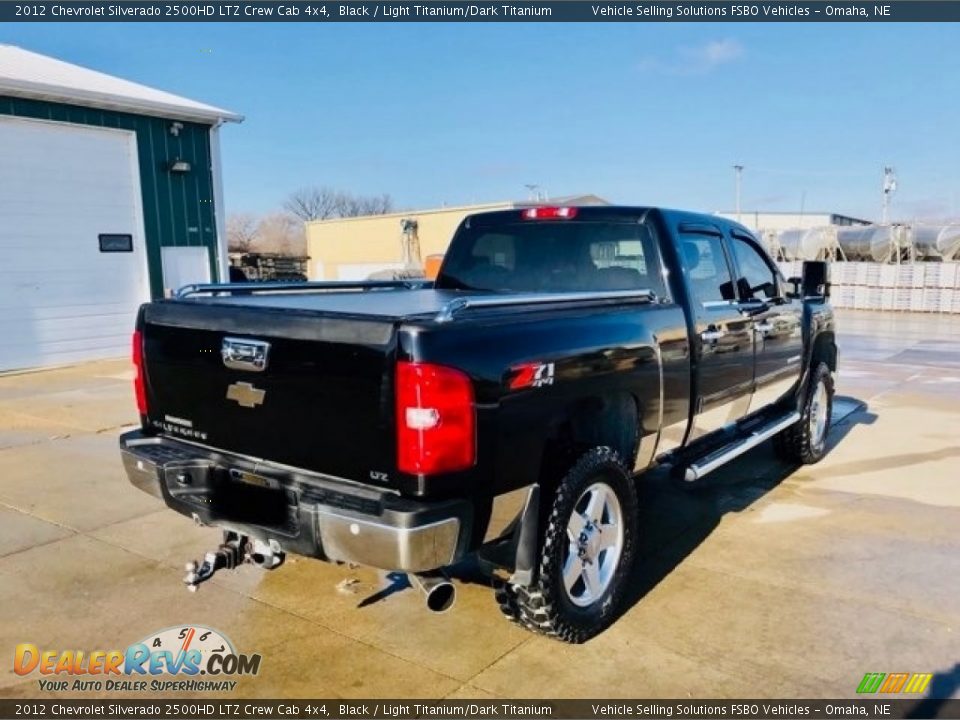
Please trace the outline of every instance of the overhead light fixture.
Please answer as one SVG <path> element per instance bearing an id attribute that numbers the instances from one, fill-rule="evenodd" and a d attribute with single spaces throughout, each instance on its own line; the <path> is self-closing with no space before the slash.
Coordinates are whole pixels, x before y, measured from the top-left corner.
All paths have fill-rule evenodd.
<path id="1" fill-rule="evenodd" d="M 169 130 L 170 134 L 174 136 L 179 136 L 180 131 L 184 128 L 183 124 L 179 122 L 174 122 L 170 124 Z"/>
<path id="2" fill-rule="evenodd" d="M 169 172 L 174 173 L 187 173 L 191 171 L 191 166 L 189 162 L 177 159 L 170 163 L 169 168 Z"/>

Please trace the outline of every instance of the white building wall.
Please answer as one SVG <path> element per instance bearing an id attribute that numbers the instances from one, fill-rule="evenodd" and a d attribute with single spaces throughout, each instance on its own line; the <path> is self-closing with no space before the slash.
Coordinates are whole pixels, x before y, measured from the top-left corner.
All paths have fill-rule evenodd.
<path id="1" fill-rule="evenodd" d="M 753 212 L 741 212 L 739 222 L 752 230 L 757 232 L 819 227 L 829 225 L 831 220 L 831 213 L 775 213 Z M 738 220 L 737 213 L 716 213 L 721 217 L 736 221 Z"/>
<path id="2" fill-rule="evenodd" d="M 149 297 L 136 142 L 133 132 L 0 116 L 0 258 L 0 371 L 128 355 L 137 307 Z M 130 252 L 104 252 L 99 245 L 99 235 L 130 235 Z"/>

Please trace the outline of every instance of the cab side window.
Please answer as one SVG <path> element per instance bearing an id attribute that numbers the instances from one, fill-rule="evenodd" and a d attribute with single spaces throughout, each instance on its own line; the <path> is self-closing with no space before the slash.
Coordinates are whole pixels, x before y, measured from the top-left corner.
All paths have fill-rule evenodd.
<path id="1" fill-rule="evenodd" d="M 696 300 L 702 303 L 709 303 L 735 300 L 735 292 L 723 247 L 721 237 L 709 235 L 697 236 L 680 236 L 680 258 L 685 268 L 690 286 Z"/>
<path id="2" fill-rule="evenodd" d="M 588 290 L 624 290 L 647 289 L 652 290 L 660 301 L 668 301 L 655 240 L 646 226 L 637 224 L 611 223 L 606 226 L 598 226 L 589 234 L 589 255 L 594 269 L 589 275 Z"/>
<path id="3" fill-rule="evenodd" d="M 731 241 L 740 275 L 737 282 L 740 295 L 743 300 L 757 299 L 764 300 L 775 298 L 778 294 L 777 273 L 768 263 L 759 249 L 751 242 L 739 236 L 734 236 Z"/>

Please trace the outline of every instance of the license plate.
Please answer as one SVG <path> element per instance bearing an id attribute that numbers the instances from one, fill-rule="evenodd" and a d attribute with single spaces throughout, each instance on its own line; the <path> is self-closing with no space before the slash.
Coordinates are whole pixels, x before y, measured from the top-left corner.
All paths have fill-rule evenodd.
<path id="1" fill-rule="evenodd" d="M 230 469 L 230 476 L 232 480 L 257 487 L 273 489 L 280 489 L 279 482 L 271 479 L 241 470 L 235 469 Z"/>

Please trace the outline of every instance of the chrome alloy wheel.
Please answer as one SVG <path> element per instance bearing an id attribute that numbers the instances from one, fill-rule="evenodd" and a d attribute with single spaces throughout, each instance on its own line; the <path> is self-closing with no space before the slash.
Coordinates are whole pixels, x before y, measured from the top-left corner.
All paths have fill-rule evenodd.
<path id="1" fill-rule="evenodd" d="M 810 441 L 813 448 L 818 450 L 824 445 L 829 419 L 829 397 L 825 382 L 819 381 L 812 397 L 809 413 L 809 423 Z"/>
<path id="2" fill-rule="evenodd" d="M 601 597 L 610 585 L 618 566 L 624 543 L 624 530 L 621 506 L 614 490 L 604 482 L 596 482 L 586 489 L 575 504 L 567 525 L 568 546 L 564 553 L 563 568 L 563 583 L 567 596 L 577 607 L 589 607 Z"/>

